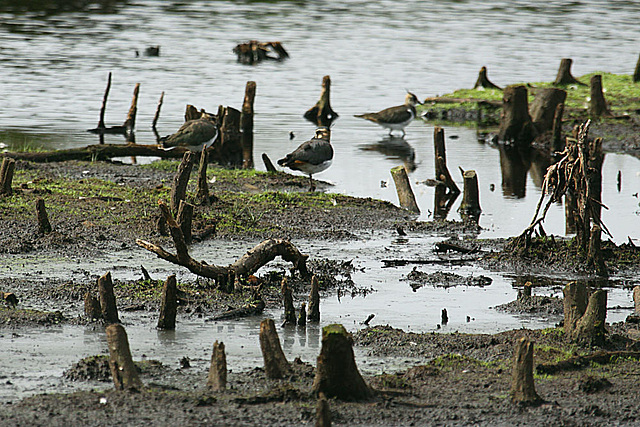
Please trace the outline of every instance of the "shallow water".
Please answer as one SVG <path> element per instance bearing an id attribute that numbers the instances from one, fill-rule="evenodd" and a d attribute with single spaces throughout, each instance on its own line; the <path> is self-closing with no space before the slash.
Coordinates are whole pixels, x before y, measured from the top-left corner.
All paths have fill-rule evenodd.
<path id="1" fill-rule="evenodd" d="M 84 130 L 95 127 L 108 72 L 114 73 L 106 117 L 107 126 L 123 123 L 135 83 L 141 83 L 136 132 L 137 143 L 155 143 L 150 126 L 161 91 L 166 94 L 158 128 L 161 134 L 173 133 L 181 124 L 186 103 L 214 111 L 219 104 L 240 107 L 246 81 L 256 80 L 255 159 L 260 170 L 260 154 L 266 151 L 274 162 L 313 134 L 314 126 L 301 117 L 317 100 L 323 75 L 332 75 L 332 106 L 340 116 L 333 126 L 332 140 L 336 153 L 332 167 L 317 177 L 335 184 L 331 191 L 398 202 L 388 170 L 404 162 L 416 166 L 410 177 L 425 221 L 433 209 L 433 188 L 417 183 L 433 177 L 433 125 L 417 120 L 408 127 L 405 140 L 387 138 L 386 131 L 353 115 L 402 103 L 406 88 L 422 98 L 473 85 L 481 66 L 487 66 L 491 80 L 502 86 L 515 82 L 553 80 L 561 57 L 572 57 L 574 76 L 598 70 L 630 74 L 637 59 L 637 23 L 640 18 L 640 3 L 629 1 L 538 2 L 534 1 L 404 1 L 296 2 L 212 1 L 178 2 L 143 0 L 122 3 L 115 13 L 76 12 L 52 15 L 0 13 L 0 94 L 0 142 L 10 149 L 25 147 L 65 148 L 97 143 L 97 138 Z M 371 235 L 356 244 L 295 242 L 303 252 L 322 257 L 353 260 L 365 271 L 354 275 L 357 285 L 377 290 L 366 297 L 330 297 L 322 301 L 323 323 L 340 322 L 352 330 L 371 313 L 377 314 L 373 322 L 416 331 L 432 331 L 440 321 L 440 310 L 447 307 L 451 321 L 444 331 L 494 332 L 512 328 L 550 326 L 558 319 L 521 318 L 497 312 L 490 307 L 515 299 L 514 277 L 462 267 L 420 267 L 424 271 L 452 271 L 462 274 L 485 274 L 494 280 L 487 288 L 420 289 L 415 293 L 403 278 L 413 267 L 382 268 L 381 259 L 432 256 L 431 247 L 437 239 L 411 236 L 401 243 L 390 232 Z M 14 384 L 0 384 L 0 402 L 41 391 L 60 390 L 60 373 L 81 357 L 107 351 L 103 334 L 79 327 L 64 327 L 20 332 L 20 337 L 2 331 L 2 348 L 3 372 Z M 540 166 L 527 173 L 523 189 L 503 188 L 498 149 L 478 142 L 475 129 L 446 127 L 447 158 L 454 180 L 461 186 L 458 166 L 478 172 L 482 209 L 483 238 L 518 235 L 530 221 L 540 194 Z M 206 369 L 213 340 L 224 340 L 232 370 L 261 364 L 257 340 L 259 318 L 213 325 L 201 319 L 181 318 L 176 333 L 156 332 L 154 318 L 123 313 L 135 358 L 143 354 L 175 367 L 182 356 L 191 357 L 196 367 Z M 606 154 L 603 173 L 604 219 L 616 242 L 640 238 L 639 210 L 640 160 L 624 155 Z M 0 276 L 23 273 L 38 277 L 100 274 L 109 269 L 119 279 L 137 277 L 140 263 L 159 278 L 174 270 L 141 249 L 99 260 L 28 259 L 2 258 Z M 231 50 L 237 43 L 249 40 L 281 41 L 292 57 L 284 62 L 245 66 L 237 63 Z M 282 331 L 281 340 L 289 359 L 299 355 L 311 363 L 318 353 L 319 329 L 308 328 L 305 333 Z M 233 261 L 248 248 L 247 244 L 209 242 L 194 248 L 194 255 L 222 264 Z M 562 206 L 552 206 L 545 227 L 548 233 L 564 235 Z M 610 290 L 609 307 L 631 305 L 630 292 L 619 287 Z M 392 367 L 370 358 L 357 361 L 364 371 L 375 372 Z M 134 56 L 149 45 L 161 45 L 160 57 Z M 629 310 L 610 310 L 608 321 L 623 320 Z M 558 295 L 560 286 L 548 286 L 535 292 Z M 448 217 L 457 220 L 457 201 Z M 617 188 L 617 171 L 622 172 L 622 188 Z M 634 278 L 621 278 L 628 285 L 638 281 Z M 124 142 L 114 135 L 107 142 Z M 265 313 L 278 319 L 280 313 Z"/>

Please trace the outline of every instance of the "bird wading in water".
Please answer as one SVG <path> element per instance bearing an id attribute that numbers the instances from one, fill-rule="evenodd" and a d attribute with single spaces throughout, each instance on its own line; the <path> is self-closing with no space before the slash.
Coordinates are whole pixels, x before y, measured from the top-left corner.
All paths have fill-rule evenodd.
<path id="1" fill-rule="evenodd" d="M 394 130 L 402 130 L 402 136 L 405 136 L 404 128 L 416 117 L 416 113 L 415 104 L 422 104 L 414 93 L 408 92 L 405 98 L 405 104 L 387 108 L 381 111 L 373 113 L 367 113 L 359 115 L 355 115 L 355 117 L 362 118 L 376 123 L 385 128 L 389 128 L 389 135 L 391 135 Z"/>
<path id="2" fill-rule="evenodd" d="M 211 146 L 218 136 L 217 120 L 215 115 L 208 113 L 202 110 L 202 116 L 197 119 L 187 121 L 180 127 L 178 131 L 171 135 L 160 138 L 159 142 L 164 150 L 170 150 L 176 147 L 185 147 L 191 151 L 196 152 L 200 152 Z"/>
<path id="3" fill-rule="evenodd" d="M 321 127 L 316 130 L 315 136 L 311 139 L 301 144 L 296 150 L 276 162 L 281 166 L 286 167 L 291 169 L 300 171 L 308 175 L 310 180 L 310 191 L 315 191 L 315 186 L 313 182 L 312 175 L 326 170 L 331 164 L 333 157 L 333 149 L 330 143 L 330 130 L 326 127 Z"/>

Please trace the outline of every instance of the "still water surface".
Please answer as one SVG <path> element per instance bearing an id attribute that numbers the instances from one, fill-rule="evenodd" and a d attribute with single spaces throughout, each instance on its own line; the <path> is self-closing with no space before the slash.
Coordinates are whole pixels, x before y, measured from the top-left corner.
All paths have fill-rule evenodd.
<path id="1" fill-rule="evenodd" d="M 632 1 L 380 1 L 280 1 L 204 1 L 182 2 L 144 0 L 121 2 L 114 13 L 76 12 L 52 15 L 0 13 L 0 142 L 12 149 L 22 147 L 68 148 L 97 143 L 96 137 L 84 131 L 96 125 L 108 72 L 114 72 L 106 118 L 107 126 L 123 123 L 135 83 L 141 83 L 136 132 L 137 143 L 155 143 L 150 126 L 161 91 L 166 93 L 158 127 L 161 134 L 173 133 L 181 124 L 186 103 L 213 111 L 221 104 L 240 107 L 246 81 L 256 80 L 255 160 L 265 151 L 275 161 L 313 134 L 314 127 L 301 117 L 317 100 L 323 75 L 332 76 L 332 107 L 340 116 L 333 126 L 332 140 L 336 153 L 332 167 L 317 177 L 335 184 L 331 191 L 398 202 L 388 170 L 402 163 L 413 163 L 415 169 L 410 176 L 425 221 L 433 208 L 433 188 L 417 183 L 433 177 L 433 125 L 416 119 L 408 128 L 405 140 L 389 140 L 384 129 L 352 116 L 402 103 L 406 89 L 422 98 L 473 86 L 480 67 L 487 66 L 491 80 L 502 86 L 516 82 L 553 80 L 561 58 L 572 57 L 576 76 L 599 70 L 630 75 L 636 62 L 640 3 Z M 489 308 L 514 299 L 513 279 L 497 273 L 437 267 L 462 274 L 487 274 L 495 281 L 488 288 L 419 289 L 416 293 L 400 278 L 412 268 L 381 269 L 381 258 L 432 256 L 430 249 L 437 238 L 409 236 L 408 242 L 397 242 L 391 233 L 381 233 L 363 243 L 327 245 L 299 242 L 302 252 L 338 259 L 352 259 L 365 270 L 353 277 L 357 284 L 377 290 L 365 298 L 329 298 L 323 301 L 323 323 L 340 322 L 353 329 L 372 312 L 377 314 L 374 322 L 417 331 L 434 331 L 442 308 L 448 307 L 451 323 L 446 330 L 489 332 L 520 327 L 550 326 L 556 319 L 521 319 Z M 478 171 L 485 238 L 518 235 L 529 222 L 539 197 L 540 168 L 532 168 L 518 197 L 502 185 L 499 150 L 478 142 L 475 128 L 446 128 L 448 162 L 455 180 L 462 185 L 457 166 Z M 258 319 L 221 324 L 214 329 L 200 319 L 182 319 L 179 333 L 156 332 L 153 319 L 124 316 L 134 355 L 146 354 L 173 366 L 183 356 L 193 357 L 196 366 L 205 370 L 212 341 L 225 340 L 230 366 L 255 366 L 261 364 L 256 335 Z M 56 330 L 3 338 L 2 354 L 17 362 L 9 367 L 17 381 L 0 387 L 0 398 L 5 399 L 59 387 L 59 374 L 80 357 L 106 351 L 103 334 L 69 326 Z M 603 177 L 604 220 L 617 242 L 640 238 L 638 195 L 640 188 L 640 160 L 612 153 L 606 155 Z M 292 57 L 284 62 L 246 66 L 237 63 L 231 48 L 249 39 L 281 41 Z M 318 351 L 319 331 L 309 327 L 306 332 L 285 332 L 281 338 L 288 356 L 313 361 Z M 135 275 L 141 262 L 159 276 L 172 270 L 170 266 L 139 250 L 113 274 L 122 279 Z M 547 232 L 564 235 L 563 206 L 553 206 L 545 224 Z M 225 245 L 226 259 L 211 260 L 221 264 L 233 261 L 248 248 L 245 242 L 241 246 Z M 629 291 L 620 289 L 611 292 L 609 306 L 630 306 Z M 122 263 L 114 259 L 81 266 L 95 275 Z M 222 250 L 213 242 L 193 250 L 207 260 Z M 150 45 L 161 45 L 160 57 L 135 56 Z M 385 369 L 373 358 L 361 362 L 369 372 Z M 607 320 L 622 320 L 629 311 L 613 310 Z M 65 272 L 69 266 L 46 263 L 47 268 Z M 551 287 L 540 292 L 558 295 L 560 289 Z M 107 137 L 107 143 L 123 142 L 120 137 Z M 622 184 L 619 190 L 615 178 L 622 171 Z M 458 219 L 455 204 L 449 218 Z M 292 141 L 287 137 L 292 130 L 298 136 Z M 467 314 L 476 320 L 467 324 Z"/>

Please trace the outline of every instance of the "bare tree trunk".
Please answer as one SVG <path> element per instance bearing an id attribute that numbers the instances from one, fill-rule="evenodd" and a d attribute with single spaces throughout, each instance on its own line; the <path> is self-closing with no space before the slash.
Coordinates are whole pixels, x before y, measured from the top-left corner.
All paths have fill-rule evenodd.
<path id="1" fill-rule="evenodd" d="M 207 387 L 214 392 L 221 392 L 226 389 L 227 379 L 227 364 L 224 343 L 216 341 L 213 346 L 213 349 L 207 383 Z"/>
<path id="2" fill-rule="evenodd" d="M 244 102 L 243 103 L 241 119 L 242 141 L 243 161 L 242 165 L 244 169 L 251 169 L 254 167 L 253 156 L 253 130 L 254 102 L 256 91 L 256 82 L 250 80 L 246 85 Z"/>
<path id="3" fill-rule="evenodd" d="M 106 327 L 106 331 L 107 341 L 110 354 L 109 365 L 116 390 L 139 391 L 142 389 L 143 385 L 132 359 L 126 331 L 120 324 L 113 324 Z"/>
<path id="4" fill-rule="evenodd" d="M 290 371 L 290 366 L 282 350 L 273 319 L 266 319 L 261 322 L 259 339 L 265 366 L 265 373 L 268 379 L 280 379 L 285 377 Z"/>
<path id="5" fill-rule="evenodd" d="M 532 342 L 523 337 L 516 342 L 513 361 L 512 380 L 511 392 L 512 398 L 516 403 L 525 404 L 536 404 L 541 402 L 542 400 L 538 395 L 535 390 L 533 374 L 533 351 L 534 347 Z"/>
<path id="6" fill-rule="evenodd" d="M 527 90 L 525 86 L 509 86 L 504 89 L 503 96 L 503 107 L 499 132 L 499 140 L 508 143 L 512 143 L 519 147 L 529 147 L 530 144 L 537 135 L 537 133 L 530 116 L 528 110 Z"/>
<path id="7" fill-rule="evenodd" d="M 584 314 L 577 323 L 574 333 L 574 341 L 581 345 L 594 346 L 604 346 L 606 337 L 605 322 L 607 310 L 607 292 L 601 289 L 596 291 L 590 296 L 589 301 Z"/>
<path id="8" fill-rule="evenodd" d="M 403 208 L 415 213 L 420 213 L 415 197 L 404 166 L 398 166 L 391 169 L 391 174 L 394 180 L 398 196 L 400 206 Z"/>

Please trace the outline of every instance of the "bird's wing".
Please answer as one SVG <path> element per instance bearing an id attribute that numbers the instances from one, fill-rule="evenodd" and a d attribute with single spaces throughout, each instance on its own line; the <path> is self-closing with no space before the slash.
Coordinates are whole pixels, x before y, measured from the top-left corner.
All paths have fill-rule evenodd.
<path id="1" fill-rule="evenodd" d="M 375 122 L 396 123 L 401 123 L 411 119 L 411 111 L 404 105 L 399 106 L 390 107 L 375 113 L 368 113 L 355 116 L 362 118 Z"/>
<path id="2" fill-rule="evenodd" d="M 167 138 L 164 142 L 164 146 L 171 146 L 184 145 L 191 146 L 204 143 L 215 137 L 217 133 L 217 128 L 215 124 L 209 120 L 198 119 L 185 122 L 177 132 Z"/>
<path id="3" fill-rule="evenodd" d="M 317 165 L 333 158 L 333 149 L 331 145 L 328 141 L 321 139 L 314 138 L 300 145 L 296 150 L 286 156 L 282 159 L 278 160 L 278 164 L 282 166 L 288 166 L 290 167 L 297 162 L 309 163 L 315 165 Z"/>

